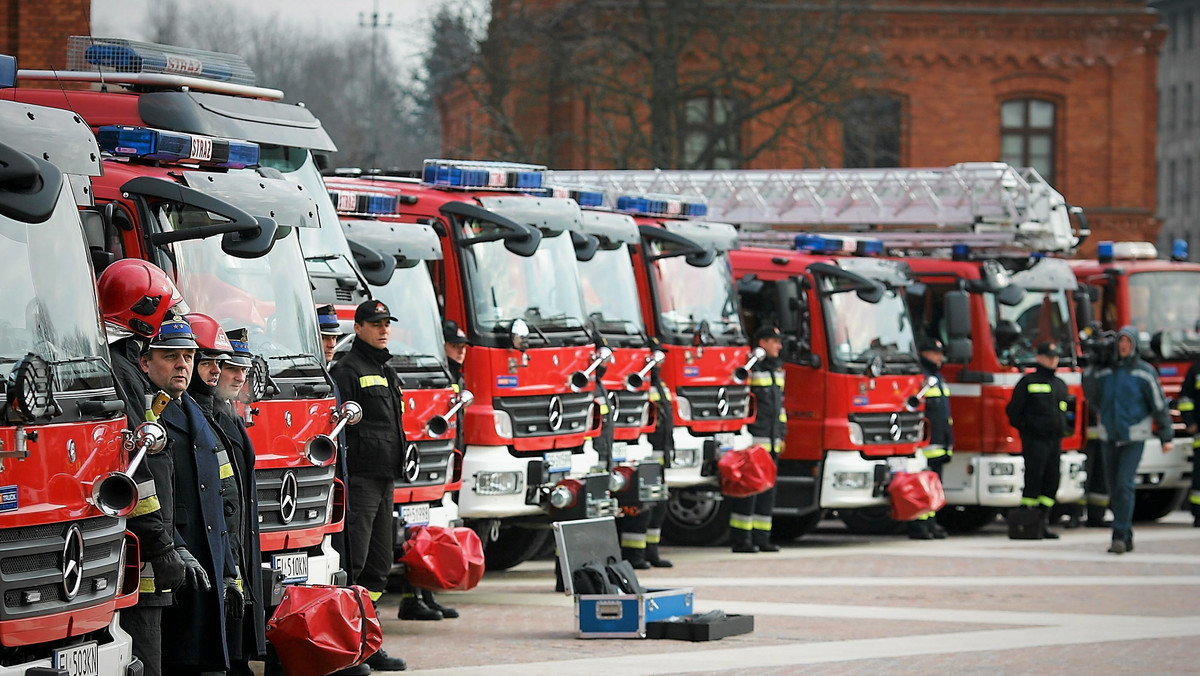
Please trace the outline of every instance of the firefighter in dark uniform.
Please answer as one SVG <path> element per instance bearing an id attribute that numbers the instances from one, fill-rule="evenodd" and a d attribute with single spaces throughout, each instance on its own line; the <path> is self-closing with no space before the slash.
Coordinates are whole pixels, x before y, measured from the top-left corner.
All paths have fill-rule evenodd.
<path id="1" fill-rule="evenodd" d="M 1044 537 L 1057 540 L 1059 535 L 1049 530 L 1049 515 L 1054 505 L 1060 481 L 1060 465 L 1061 443 L 1064 433 L 1068 433 L 1067 416 L 1069 391 L 1066 385 L 1056 374 L 1059 356 L 1057 346 L 1051 342 L 1043 342 L 1036 347 L 1036 370 L 1023 376 L 1016 385 L 1006 410 L 1010 424 L 1020 432 L 1025 470 L 1024 485 L 1020 505 L 1021 509 L 1040 509 L 1045 524 Z"/>
<path id="2" fill-rule="evenodd" d="M 185 582 L 174 590 L 174 604 L 162 611 L 162 626 L 171 628 L 169 639 L 162 642 L 162 663 L 165 674 L 187 674 L 226 670 L 228 666 L 224 618 L 226 600 L 236 608 L 245 605 L 232 577 L 235 566 L 230 548 L 220 495 L 219 467 L 214 436 L 199 407 L 186 391 L 191 379 L 197 342 L 188 322 L 180 316 L 168 316 L 139 363 L 153 385 L 166 393 L 171 399 L 158 416 L 167 433 L 168 451 L 174 460 L 175 482 L 174 505 L 176 549 L 185 564 Z"/>
<path id="3" fill-rule="evenodd" d="M 392 322 L 396 321 L 384 303 L 369 299 L 356 308 L 354 319 L 355 338 L 349 351 L 338 359 L 331 372 L 339 392 L 344 399 L 359 402 L 363 411 L 362 422 L 346 429 L 348 476 L 348 509 L 347 520 L 355 582 L 365 588 L 374 602 L 384 593 L 394 558 L 394 481 L 406 443 L 402 421 L 402 393 L 398 375 L 388 364 L 391 354 L 387 348 Z M 391 657 L 382 648 L 365 661 L 372 669 L 382 671 L 403 671 L 407 667 L 403 659 Z"/>
<path id="4" fill-rule="evenodd" d="M 1181 388 L 1178 404 L 1178 408 L 1186 428 L 1186 432 L 1193 437 L 1192 471 L 1191 484 L 1188 500 L 1194 521 L 1194 527 L 1200 528 L 1200 436 L 1197 435 L 1200 419 L 1196 411 L 1197 402 L 1200 402 L 1200 361 L 1196 361 L 1191 365 L 1184 378 Z"/>
<path id="5" fill-rule="evenodd" d="M 753 336 L 753 347 L 761 347 L 767 355 L 755 363 L 750 371 L 750 387 L 756 401 L 756 418 L 747 428 L 757 444 L 761 444 L 769 450 L 776 461 L 782 449 L 786 428 L 786 415 L 783 409 L 784 379 L 783 365 L 780 355 L 782 348 L 782 335 L 777 327 L 767 325 L 759 328 Z M 770 539 L 775 489 L 773 485 L 767 491 L 745 498 L 728 498 L 730 510 L 730 538 L 732 551 L 737 553 L 774 552 L 780 550 Z"/>
<path id="6" fill-rule="evenodd" d="M 662 380 L 660 367 L 656 365 L 651 370 L 649 400 L 656 406 L 656 423 L 654 431 L 646 436 L 653 450 L 653 458 L 664 465 L 664 469 L 669 466 L 674 449 L 674 406 L 670 391 Z M 636 518 L 645 521 L 646 543 L 645 557 L 652 567 L 669 568 L 674 566 L 672 562 L 661 557 L 660 550 L 662 528 L 667 512 L 667 500 L 662 500 L 655 503 Z M 657 339 L 652 339 L 652 349 L 657 350 L 661 349 Z"/>
<path id="7" fill-rule="evenodd" d="M 145 676 L 161 676 L 162 609 L 173 602 L 172 590 L 184 581 L 184 562 L 175 548 L 173 463 L 169 452 L 146 455 L 133 476 L 138 486 L 138 502 L 127 520 L 127 528 L 138 538 L 141 560 L 139 595 L 136 605 L 122 611 L 122 628 L 131 636 L 134 654 L 143 664 Z M 98 296 L 110 342 L 110 353 L 117 392 L 124 402 L 128 426 L 132 429 L 142 422 L 158 419 L 151 402 L 156 391 L 139 364 L 141 356 L 171 307 L 172 287 L 163 270 L 146 262 L 134 259 L 124 259 L 108 266 L 98 281 Z"/>
<path id="8" fill-rule="evenodd" d="M 924 391 L 925 416 L 930 422 L 930 442 L 920 450 L 930 468 L 941 478 L 943 467 L 951 460 L 953 453 L 953 426 L 948 388 L 940 372 L 944 359 L 943 346 L 937 338 L 925 337 L 918 346 L 919 358 L 925 380 L 933 379 L 934 383 Z M 947 532 L 936 522 L 936 512 L 931 512 L 908 523 L 909 538 L 925 540 L 946 538 Z"/>

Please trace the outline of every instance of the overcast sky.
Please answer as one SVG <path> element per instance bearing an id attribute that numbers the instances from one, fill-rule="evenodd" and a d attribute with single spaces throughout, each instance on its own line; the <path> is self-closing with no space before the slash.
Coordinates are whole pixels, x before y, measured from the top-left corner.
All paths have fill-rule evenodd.
<path id="1" fill-rule="evenodd" d="M 408 67 L 415 67 L 427 45 L 429 20 L 446 0 L 254 0 L 248 3 L 243 0 L 235 6 L 247 10 L 247 20 L 267 20 L 277 18 L 296 23 L 303 27 L 325 27 L 335 32 L 360 30 L 367 36 L 367 29 L 358 29 L 360 12 L 368 17 L 377 4 L 380 15 L 380 25 L 385 24 L 388 14 L 392 14 L 390 27 L 380 32 L 389 39 L 393 53 Z M 92 31 L 94 36 L 134 39 L 146 39 L 148 28 L 148 6 L 161 0 L 92 0 Z"/>

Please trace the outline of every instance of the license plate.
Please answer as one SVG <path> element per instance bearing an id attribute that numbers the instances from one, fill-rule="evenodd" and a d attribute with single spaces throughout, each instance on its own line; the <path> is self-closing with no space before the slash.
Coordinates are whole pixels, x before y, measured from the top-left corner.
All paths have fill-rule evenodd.
<path id="1" fill-rule="evenodd" d="M 725 451 L 733 450 L 734 445 L 735 435 L 731 433 L 718 433 L 714 436 L 720 450 Z"/>
<path id="2" fill-rule="evenodd" d="M 627 442 L 613 442 L 611 452 L 612 460 L 619 462 L 627 459 Z"/>
<path id="3" fill-rule="evenodd" d="M 572 464 L 572 453 L 569 451 L 556 451 L 544 453 L 544 459 L 549 472 L 570 472 Z"/>
<path id="4" fill-rule="evenodd" d="M 889 457 L 887 460 L 888 467 L 893 472 L 903 472 L 907 471 L 908 465 L 908 458 L 902 457 Z"/>
<path id="5" fill-rule="evenodd" d="M 67 648 L 55 650 L 53 664 L 55 669 L 64 670 L 71 676 L 98 676 L 99 672 L 98 655 L 98 642 L 90 642 L 84 644 Z"/>
<path id="6" fill-rule="evenodd" d="M 309 573 L 308 568 L 308 558 L 306 554 L 286 554 L 272 556 L 272 565 L 274 569 L 280 571 L 284 576 L 284 582 L 289 583 L 303 582 L 307 581 Z"/>
<path id="7" fill-rule="evenodd" d="M 407 526 L 424 525 L 428 524 L 430 520 L 430 507 L 426 504 L 421 504 L 417 505 L 401 505 L 401 517 Z"/>

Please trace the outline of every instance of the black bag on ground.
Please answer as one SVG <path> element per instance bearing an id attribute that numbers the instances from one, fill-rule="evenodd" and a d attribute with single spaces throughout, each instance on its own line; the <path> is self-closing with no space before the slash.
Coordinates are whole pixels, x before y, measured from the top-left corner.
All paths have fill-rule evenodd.
<path id="1" fill-rule="evenodd" d="M 618 593 L 635 594 L 641 594 L 646 593 L 645 588 L 638 582 L 635 571 L 629 561 L 625 560 L 621 560 L 616 562 L 608 564 L 606 570 L 609 581 L 619 589 Z"/>
<path id="2" fill-rule="evenodd" d="M 584 565 L 572 572 L 573 589 L 575 594 L 582 595 L 615 594 L 620 593 L 619 589 L 610 582 L 603 564 L 592 562 Z"/>
<path id="3" fill-rule="evenodd" d="M 1044 539 L 1044 522 L 1041 509 L 1019 508 L 1011 508 L 1007 513 L 1006 518 L 1008 526 L 1008 538 L 1013 539 Z"/>

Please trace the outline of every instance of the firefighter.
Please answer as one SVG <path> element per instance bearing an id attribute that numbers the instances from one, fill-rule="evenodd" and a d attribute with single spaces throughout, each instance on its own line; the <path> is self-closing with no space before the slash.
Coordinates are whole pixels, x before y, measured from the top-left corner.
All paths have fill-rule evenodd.
<path id="1" fill-rule="evenodd" d="M 326 364 L 331 366 L 334 362 L 336 347 L 343 334 L 339 324 L 334 306 L 326 304 L 317 307 L 319 327 Z"/>
<path id="2" fill-rule="evenodd" d="M 653 458 L 668 468 L 674 449 L 674 410 L 670 390 L 662 380 L 660 367 L 656 365 L 651 370 L 651 387 L 649 399 L 656 407 L 656 425 L 654 431 L 646 436 L 653 450 Z M 669 568 L 674 564 L 660 555 L 661 534 L 667 511 L 667 500 L 661 500 L 637 517 L 645 519 L 646 541 L 646 560 L 654 567 Z M 652 339 L 652 349 L 661 349 L 657 339 Z"/>
<path id="3" fill-rule="evenodd" d="M 1097 409 L 1105 477 L 1114 517 L 1110 553 L 1122 554 L 1133 550 L 1132 521 L 1137 466 L 1140 461 L 1145 441 L 1156 433 L 1162 445 L 1163 454 L 1169 453 L 1172 447 L 1173 433 L 1169 409 L 1155 369 L 1142 360 L 1138 353 L 1138 330 L 1132 326 L 1126 326 L 1118 331 L 1116 345 L 1117 354 L 1113 364 L 1085 371 L 1085 394 Z"/>
<path id="4" fill-rule="evenodd" d="M 127 521 L 127 528 L 138 538 L 141 561 L 138 604 L 122 611 L 122 628 L 131 636 L 134 654 L 143 663 L 145 676 L 161 676 L 162 609 L 173 602 L 172 591 L 184 581 L 185 566 L 175 544 L 173 464 L 170 453 L 146 454 L 134 475 L 138 488 L 138 501 Z M 132 428 L 145 421 L 158 419 L 151 402 L 154 389 L 139 364 L 142 353 L 158 330 L 173 301 L 171 283 L 160 268 L 136 259 L 123 259 L 108 266 L 98 281 L 98 295 L 110 342 L 110 353 L 117 391 L 125 404 L 128 425 Z"/>
<path id="5" fill-rule="evenodd" d="M 198 312 L 184 316 L 191 324 L 199 346 L 193 376 L 188 391 L 203 412 L 212 430 L 217 446 L 221 499 L 236 570 L 233 578 L 243 597 L 243 605 L 239 606 L 227 600 L 225 620 L 231 674 L 251 675 L 248 661 L 261 655 L 265 650 L 258 637 L 263 633 L 263 613 L 261 599 L 261 570 L 258 540 L 256 491 L 253 481 L 253 451 L 239 418 L 230 407 L 229 400 L 237 396 L 244 382 L 250 361 L 240 356 L 238 365 L 232 365 L 235 349 L 227 334 L 214 319 Z M 242 348 L 246 346 L 244 336 L 240 335 Z"/>
<path id="6" fill-rule="evenodd" d="M 1044 526 L 1044 538 L 1057 540 L 1060 536 L 1049 529 L 1049 519 L 1060 481 L 1060 465 L 1061 443 L 1064 434 L 1070 434 L 1067 423 L 1068 391 L 1066 384 L 1056 374 L 1059 357 L 1057 346 L 1052 342 L 1043 342 L 1036 347 L 1036 366 L 1034 371 L 1023 376 L 1016 385 L 1006 411 L 1010 424 L 1019 431 L 1025 468 L 1024 485 L 1020 505 L 1021 509 L 1041 509 Z"/>
<path id="7" fill-rule="evenodd" d="M 1188 500 L 1194 521 L 1194 527 L 1200 528 L 1200 438 L 1197 434 L 1200 423 L 1196 410 L 1196 405 L 1200 398 L 1200 359 L 1192 364 L 1184 377 L 1178 402 L 1178 407 L 1187 432 L 1193 439 L 1192 443 L 1193 447 L 1192 460 L 1193 467 L 1190 490 Z"/>
<path id="8" fill-rule="evenodd" d="M 921 449 L 929 467 L 941 479 L 943 467 L 951 460 L 953 452 L 953 424 L 950 407 L 949 390 L 939 371 L 944 363 L 944 353 L 942 343 L 937 338 L 925 337 L 918 346 L 919 358 L 923 374 L 927 380 L 931 378 L 935 381 L 925 392 L 925 417 L 929 420 L 930 430 L 929 443 Z M 931 512 L 908 523 L 909 538 L 924 540 L 946 538 L 947 532 L 936 520 L 936 512 Z"/>
<path id="9" fill-rule="evenodd" d="M 243 597 L 233 577 L 236 573 L 220 496 L 220 473 L 214 436 L 197 403 L 185 392 L 190 383 L 197 344 L 189 323 L 182 317 L 173 314 L 165 320 L 138 364 L 154 386 L 171 398 L 158 416 L 168 435 L 168 453 L 172 455 L 175 481 L 174 504 L 176 546 L 186 568 L 185 581 L 174 592 L 174 604 L 162 611 L 162 626 L 170 628 L 170 635 L 162 643 L 162 662 L 164 671 L 175 675 L 227 670 L 228 666 L 224 617 L 226 600 L 233 609 L 244 608 Z"/>
<path id="10" fill-rule="evenodd" d="M 767 354 L 753 365 L 750 375 L 750 385 L 757 404 L 756 418 L 747 428 L 756 443 L 765 446 L 777 463 L 786 430 L 786 416 L 783 409 L 784 375 L 780 354 L 782 350 L 782 334 L 776 326 L 764 325 L 755 332 L 752 346 L 762 348 Z M 732 551 L 738 553 L 777 552 L 780 548 L 770 540 L 775 488 L 774 486 L 763 492 L 746 498 L 730 498 L 730 537 Z"/>
<path id="11" fill-rule="evenodd" d="M 349 534 L 355 582 L 366 589 L 374 602 L 384 593 L 394 558 L 393 487 L 395 475 L 401 462 L 401 451 L 406 445 L 402 421 L 402 393 L 398 376 L 388 364 L 391 354 L 387 348 L 392 322 L 396 321 L 385 303 L 369 299 L 356 308 L 354 319 L 355 337 L 349 351 L 338 359 L 332 370 L 332 375 L 342 398 L 360 403 L 363 411 L 362 422 L 346 429 L 348 477 L 347 529 Z M 390 656 L 382 648 L 365 661 L 373 670 L 398 671 L 407 668 L 404 660 Z"/>

